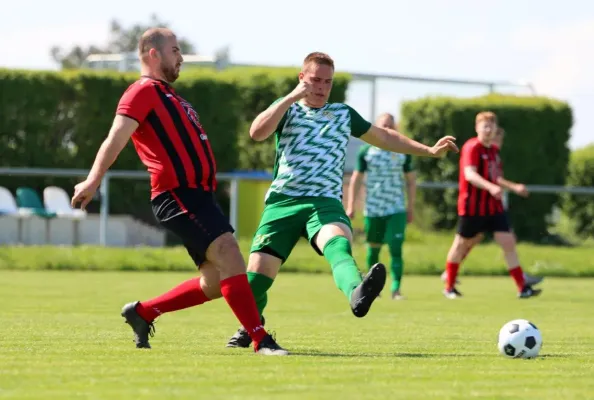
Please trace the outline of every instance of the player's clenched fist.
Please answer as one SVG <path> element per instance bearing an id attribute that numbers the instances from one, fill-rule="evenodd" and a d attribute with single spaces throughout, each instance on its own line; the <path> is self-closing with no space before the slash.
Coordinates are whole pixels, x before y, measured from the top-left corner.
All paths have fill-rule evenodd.
<path id="1" fill-rule="evenodd" d="M 289 95 L 289 97 L 294 100 L 292 101 L 297 101 L 307 96 L 311 91 L 311 85 L 305 81 L 301 81 L 296 87 Z"/>

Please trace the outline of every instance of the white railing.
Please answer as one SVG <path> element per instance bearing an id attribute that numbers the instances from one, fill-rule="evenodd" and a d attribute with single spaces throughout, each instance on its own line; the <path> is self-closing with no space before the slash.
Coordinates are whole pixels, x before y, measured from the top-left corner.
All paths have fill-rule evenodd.
<path id="1" fill-rule="evenodd" d="M 111 179 L 148 179 L 149 175 L 146 171 L 112 170 L 105 174 L 100 187 L 100 245 L 105 246 L 106 242 L 107 226 L 109 211 L 109 185 Z M 230 182 L 230 207 L 229 218 L 232 226 L 237 226 L 238 216 L 238 203 L 239 199 L 238 184 L 239 180 L 250 180 L 267 181 L 271 179 L 272 175 L 259 173 L 252 174 L 243 172 L 241 173 L 217 173 L 217 180 Z M 0 176 L 41 176 L 64 177 L 86 177 L 90 171 L 81 169 L 37 168 L 22 168 L 0 167 Z M 535 193 L 565 193 L 589 195 L 594 195 L 594 187 L 579 187 L 544 185 L 526 185 L 529 191 Z M 458 189 L 458 182 L 418 182 L 417 187 L 428 189 Z"/>

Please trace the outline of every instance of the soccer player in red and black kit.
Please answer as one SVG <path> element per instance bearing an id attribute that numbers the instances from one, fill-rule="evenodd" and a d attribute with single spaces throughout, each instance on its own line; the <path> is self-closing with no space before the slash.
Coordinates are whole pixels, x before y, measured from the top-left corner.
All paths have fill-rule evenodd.
<path id="1" fill-rule="evenodd" d="M 86 180 L 76 185 L 72 203 L 84 209 L 94 195 L 105 173 L 131 138 L 138 154 L 151 176 L 151 201 L 154 215 L 163 226 L 181 238 L 189 254 L 201 272 L 201 276 L 182 283 L 168 292 L 151 300 L 126 304 L 122 310 L 122 315 L 133 330 L 137 348 L 150 348 L 149 338 L 154 332 L 153 321 L 162 314 L 198 305 L 223 296 L 240 323 L 249 330 L 256 353 L 268 355 L 287 355 L 287 351 L 278 346 L 262 325 L 253 295 L 247 279 L 245 262 L 233 234 L 233 230 L 214 198 L 216 187 L 216 163 L 206 134 L 193 107 L 176 93 L 171 85 L 177 78 L 183 60 L 175 34 L 166 28 L 151 28 L 144 33 L 139 42 L 139 55 L 141 63 L 141 77 L 126 90 L 119 102 L 111 130 L 99 150 L 92 168 Z"/>
<path id="2" fill-rule="evenodd" d="M 511 187 L 513 192 L 523 197 L 528 197 L 529 193 L 524 184 L 522 184 L 506 181 L 503 177 L 503 168 L 500 157 L 499 160 L 499 168 L 500 172 L 497 183 L 501 186 L 509 189 Z M 492 146 L 497 148 L 497 149 L 500 154 L 502 148 L 505 134 L 505 130 L 499 126 L 491 142 Z M 460 264 L 463 262 L 473 248 L 481 242 L 484 238 L 484 233 L 481 232 L 467 242 L 467 250 L 463 255 Z M 532 286 L 540 283 L 543 279 L 543 277 L 531 275 L 524 272 L 525 283 Z M 505 191 L 502 196 L 502 202 L 505 210 L 508 210 L 507 194 Z M 444 270 L 440 278 L 445 282 L 447 279 L 447 270 Z M 513 229 L 510 223 L 510 228 L 513 233 Z M 459 284 L 459 280 L 457 280 L 455 284 Z"/>
<path id="3" fill-rule="evenodd" d="M 498 128 L 497 116 L 491 112 L 482 112 L 477 114 L 475 121 L 476 137 L 469 140 L 462 146 L 460 161 L 458 209 L 459 220 L 458 231 L 447 257 L 446 270 L 447 276 L 444 294 L 447 298 L 453 299 L 462 296 L 455 286 L 460 263 L 469 250 L 477 235 L 488 232 L 493 234 L 496 242 L 502 247 L 509 272 L 518 287 L 518 297 L 527 298 L 540 294 L 541 290 L 532 288 L 526 281 L 518 259 L 515 237 L 511 231 L 507 216 L 502 201 L 503 187 L 523 195 L 525 186 L 503 179 L 498 147 L 491 144 Z"/>

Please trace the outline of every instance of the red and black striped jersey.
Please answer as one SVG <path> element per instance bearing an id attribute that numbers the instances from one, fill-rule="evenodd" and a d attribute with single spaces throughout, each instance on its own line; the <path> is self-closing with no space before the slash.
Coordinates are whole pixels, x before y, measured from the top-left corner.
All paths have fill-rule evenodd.
<path id="1" fill-rule="evenodd" d="M 502 201 L 495 198 L 486 190 L 478 188 L 467 181 L 465 177 L 464 171 L 467 166 L 474 166 L 476 170 L 484 179 L 497 184 L 498 177 L 502 175 L 502 165 L 499 154 L 499 150 L 496 146 L 486 147 L 476 137 L 467 141 L 462 147 L 459 165 L 459 184 L 458 207 L 458 215 L 463 216 L 488 216 L 498 214 L 504 211 Z"/>
<path id="2" fill-rule="evenodd" d="M 120 99 L 116 113 L 136 120 L 140 124 L 132 136 L 133 143 L 141 161 L 146 166 L 151 178 L 151 199 L 159 194 L 179 187 L 198 188 L 211 192 L 216 191 L 216 162 L 209 141 L 196 112 L 190 104 L 177 94 L 169 84 L 163 81 L 147 77 L 143 77 L 131 84 Z"/>

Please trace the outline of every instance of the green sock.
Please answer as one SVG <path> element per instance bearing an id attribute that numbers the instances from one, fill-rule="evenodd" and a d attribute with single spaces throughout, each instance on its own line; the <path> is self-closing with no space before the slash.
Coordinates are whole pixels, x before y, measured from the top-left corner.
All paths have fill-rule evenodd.
<path id="1" fill-rule="evenodd" d="M 403 242 L 400 240 L 395 240 L 390 243 L 389 246 L 391 258 L 391 270 L 392 284 L 391 289 L 392 293 L 399 290 L 403 273 L 403 267 L 402 248 Z"/>
<path id="2" fill-rule="evenodd" d="M 379 262 L 379 256 L 381 248 L 379 247 L 370 247 L 368 244 L 367 251 L 367 261 L 368 271 L 375 264 Z"/>
<path id="3" fill-rule="evenodd" d="M 361 274 L 352 256 L 351 246 L 347 238 L 343 236 L 335 236 L 328 241 L 323 249 L 323 253 L 325 257 L 331 265 L 333 275 L 336 286 L 343 292 L 349 301 L 353 291 L 362 281 Z"/>
<path id="4" fill-rule="evenodd" d="M 267 291 L 273 284 L 274 280 L 262 274 L 254 272 L 247 272 L 248 281 L 252 290 L 258 310 L 261 317 L 262 313 L 267 304 Z"/>

